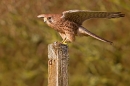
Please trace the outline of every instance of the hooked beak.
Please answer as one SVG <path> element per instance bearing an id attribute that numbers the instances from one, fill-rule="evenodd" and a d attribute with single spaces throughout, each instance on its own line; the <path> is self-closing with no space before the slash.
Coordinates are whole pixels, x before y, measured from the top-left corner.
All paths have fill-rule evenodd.
<path id="1" fill-rule="evenodd" d="M 47 20 L 47 18 L 43 18 L 44 22 L 48 21 Z"/>
<path id="2" fill-rule="evenodd" d="M 44 18 L 44 15 L 42 14 L 37 16 L 39 18 Z"/>
<path id="3" fill-rule="evenodd" d="M 36 16 L 39 18 L 43 18 L 43 21 L 46 22 L 47 21 L 47 17 L 46 19 L 43 14 Z"/>

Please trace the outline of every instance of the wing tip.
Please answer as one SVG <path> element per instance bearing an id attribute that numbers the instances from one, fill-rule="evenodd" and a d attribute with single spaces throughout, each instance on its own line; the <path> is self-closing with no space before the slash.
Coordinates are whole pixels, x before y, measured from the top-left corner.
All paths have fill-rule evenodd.
<path id="1" fill-rule="evenodd" d="M 126 17 L 124 16 L 126 15 L 120 12 L 115 12 L 117 13 L 114 13 L 107 17 L 110 18 L 108 19 L 115 18 Z"/>
<path id="2" fill-rule="evenodd" d="M 121 17 L 125 17 L 125 14 L 121 13 L 120 16 Z"/>
<path id="3" fill-rule="evenodd" d="M 109 44 L 111 45 L 115 44 L 113 42 L 109 41 Z"/>

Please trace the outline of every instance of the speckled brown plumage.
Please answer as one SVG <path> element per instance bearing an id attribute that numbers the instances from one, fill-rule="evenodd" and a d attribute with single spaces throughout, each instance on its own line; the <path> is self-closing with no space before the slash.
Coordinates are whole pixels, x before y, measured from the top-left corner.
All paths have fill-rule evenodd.
<path id="1" fill-rule="evenodd" d="M 119 12 L 98 12 L 94 11 L 78 10 L 68 10 L 70 11 L 65 11 L 61 14 L 44 14 L 38 15 L 39 18 L 43 18 L 44 22 L 46 22 L 48 26 L 52 27 L 54 29 L 59 33 L 63 40 L 63 42 L 71 42 L 75 40 L 75 36 L 88 36 L 88 35 L 92 37 L 101 41 L 110 43 L 110 44 L 113 42 L 104 39 L 98 36 L 93 33 L 92 33 L 86 29 L 82 26 L 81 26 L 84 21 L 88 19 L 95 18 L 109 18 L 107 19 L 115 18 L 124 17 L 125 15 L 123 13 Z"/>

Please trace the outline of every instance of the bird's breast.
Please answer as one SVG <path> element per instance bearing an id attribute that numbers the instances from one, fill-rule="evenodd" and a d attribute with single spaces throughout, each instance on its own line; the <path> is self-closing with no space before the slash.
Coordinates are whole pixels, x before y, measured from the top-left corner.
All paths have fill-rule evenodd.
<path id="1" fill-rule="evenodd" d="M 61 33 L 64 33 L 69 32 L 77 34 L 78 25 L 75 23 L 64 19 L 60 19 L 62 20 L 59 20 L 50 24 L 49 26 L 56 30 L 57 31 Z"/>
<path id="2" fill-rule="evenodd" d="M 78 25 L 76 23 L 66 20 L 67 21 L 63 21 L 57 22 L 55 26 L 56 26 L 56 30 L 60 32 L 65 33 L 67 31 L 75 32 L 75 34 L 78 28 Z"/>

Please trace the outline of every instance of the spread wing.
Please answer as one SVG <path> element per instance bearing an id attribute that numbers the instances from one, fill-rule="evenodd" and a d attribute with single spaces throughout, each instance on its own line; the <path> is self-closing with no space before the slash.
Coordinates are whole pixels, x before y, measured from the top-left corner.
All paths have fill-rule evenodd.
<path id="1" fill-rule="evenodd" d="M 64 18 L 71 21 L 76 22 L 76 23 L 81 25 L 83 21 L 84 21 L 91 18 L 110 18 L 108 19 L 113 18 L 117 18 L 126 16 L 120 12 L 99 12 L 101 11 L 97 12 L 99 11 L 94 11 L 80 10 L 67 10 L 69 11 L 65 11 L 61 14 L 63 14 L 61 18 Z"/>

